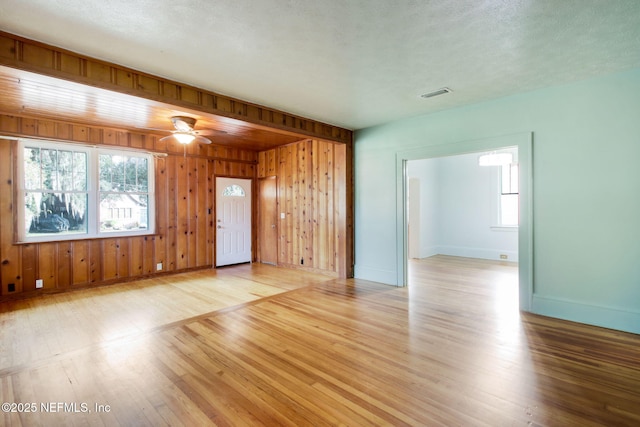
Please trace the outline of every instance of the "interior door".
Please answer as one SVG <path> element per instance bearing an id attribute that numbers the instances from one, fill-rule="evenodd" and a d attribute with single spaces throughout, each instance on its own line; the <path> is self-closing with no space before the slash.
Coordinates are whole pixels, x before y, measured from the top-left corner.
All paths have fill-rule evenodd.
<path id="1" fill-rule="evenodd" d="M 276 178 L 277 177 L 269 177 L 259 180 L 259 194 L 258 198 L 259 202 L 258 235 L 258 242 L 260 262 L 275 265 L 277 264 L 278 238 L 277 219 Z"/>
<path id="2" fill-rule="evenodd" d="M 226 178 L 216 177 L 216 267 L 233 264 L 251 262 L 251 179 Z"/>

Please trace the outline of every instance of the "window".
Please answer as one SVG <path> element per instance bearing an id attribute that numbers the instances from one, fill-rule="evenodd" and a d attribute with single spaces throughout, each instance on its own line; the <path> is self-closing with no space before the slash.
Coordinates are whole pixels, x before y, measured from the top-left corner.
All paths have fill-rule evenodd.
<path id="1" fill-rule="evenodd" d="M 245 192 L 243 188 L 239 186 L 234 184 L 225 188 L 223 191 L 223 196 L 234 197 L 245 197 Z"/>
<path id="2" fill-rule="evenodd" d="M 138 155 L 115 155 L 111 153 L 99 152 L 99 231 L 103 233 L 110 233 L 128 230 L 147 230 L 149 221 L 149 181 L 148 177 L 149 159 Z"/>
<path id="3" fill-rule="evenodd" d="M 519 223 L 519 168 L 517 163 L 509 163 L 501 166 L 501 183 L 500 206 L 500 225 L 505 226 L 517 226 Z"/>
<path id="4" fill-rule="evenodd" d="M 148 234 L 154 231 L 153 214 L 154 199 L 153 188 L 153 164 L 151 154 L 90 147 L 75 144 L 55 143 L 30 140 L 20 140 L 18 154 L 18 177 L 20 200 L 24 200 L 24 205 L 18 208 L 18 237 L 20 241 L 50 241 L 128 235 Z"/>

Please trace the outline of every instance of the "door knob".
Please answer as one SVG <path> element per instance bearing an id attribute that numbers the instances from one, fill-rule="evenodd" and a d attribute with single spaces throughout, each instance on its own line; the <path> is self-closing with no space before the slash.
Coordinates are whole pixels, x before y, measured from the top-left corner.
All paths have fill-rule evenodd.
<path id="1" fill-rule="evenodd" d="M 220 229 L 223 227 L 220 225 L 218 225 L 217 228 Z"/>

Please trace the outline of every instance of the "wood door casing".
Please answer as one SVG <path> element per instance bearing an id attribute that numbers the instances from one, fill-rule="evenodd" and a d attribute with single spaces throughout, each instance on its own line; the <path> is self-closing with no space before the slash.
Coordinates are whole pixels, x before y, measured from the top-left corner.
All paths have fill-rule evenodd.
<path id="1" fill-rule="evenodd" d="M 276 177 L 273 176 L 259 179 L 258 204 L 259 209 L 258 224 L 258 230 L 259 262 L 269 264 L 277 265 L 278 243 L 278 229 L 277 188 Z"/>

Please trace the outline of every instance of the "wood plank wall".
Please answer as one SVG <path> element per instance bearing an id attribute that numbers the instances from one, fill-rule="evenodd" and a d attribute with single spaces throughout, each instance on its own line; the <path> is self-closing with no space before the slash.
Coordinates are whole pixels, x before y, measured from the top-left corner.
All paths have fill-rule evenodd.
<path id="1" fill-rule="evenodd" d="M 353 259 L 349 237 L 350 212 L 347 201 L 350 196 L 351 181 L 347 158 L 348 145 L 320 140 L 310 139 L 259 153 L 258 158 L 258 178 L 273 176 L 277 177 L 278 231 L 279 235 L 278 248 L 278 265 L 332 274 L 341 277 L 353 277 L 352 269 Z M 286 217 L 280 218 L 281 213 Z"/>
<path id="2" fill-rule="evenodd" d="M 213 264 L 214 220 L 214 175 L 244 178 L 254 178 L 256 174 L 257 152 L 212 145 L 205 146 L 194 144 L 187 146 L 187 152 L 179 143 L 161 143 L 157 136 L 114 129 L 78 125 L 50 120 L 29 119 L 0 114 L 0 135 L 29 137 L 144 149 L 169 155 L 156 158 L 156 182 L 157 232 L 154 236 L 146 236 L 14 245 L 13 240 L 13 162 L 10 139 L 0 139 L 0 299 L 36 294 L 35 279 L 44 279 L 44 292 L 99 285 L 124 281 L 156 273 L 156 263 L 163 263 L 162 273 L 208 267 Z M 8 292 L 9 283 L 14 285 L 16 291 Z"/>

